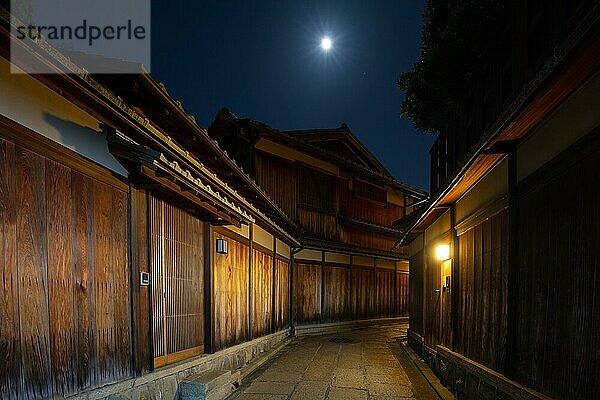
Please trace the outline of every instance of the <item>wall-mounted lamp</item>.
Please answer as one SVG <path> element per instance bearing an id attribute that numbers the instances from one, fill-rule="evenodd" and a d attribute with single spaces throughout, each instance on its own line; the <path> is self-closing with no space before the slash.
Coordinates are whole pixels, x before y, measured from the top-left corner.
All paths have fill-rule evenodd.
<path id="1" fill-rule="evenodd" d="M 436 258 L 441 261 L 442 261 L 446 260 L 450 258 L 450 246 L 446 244 L 441 244 L 436 247 Z"/>
<path id="2" fill-rule="evenodd" d="M 217 239 L 216 240 L 216 252 L 219 254 L 227 254 L 228 252 L 228 243 L 225 239 L 219 238 Z"/>

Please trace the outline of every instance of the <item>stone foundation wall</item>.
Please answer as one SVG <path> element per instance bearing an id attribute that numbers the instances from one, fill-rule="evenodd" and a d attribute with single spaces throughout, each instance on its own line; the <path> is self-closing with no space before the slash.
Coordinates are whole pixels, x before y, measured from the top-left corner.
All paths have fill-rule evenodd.
<path id="1" fill-rule="evenodd" d="M 293 327 L 293 334 L 297 337 L 330 334 L 341 333 L 362 327 L 367 327 L 376 324 L 397 324 L 408 323 L 408 317 L 394 317 L 390 318 L 385 318 L 362 320 L 347 321 L 331 323 L 313 324 L 300 325 Z"/>
<path id="2" fill-rule="evenodd" d="M 421 336 L 409 330 L 408 335 L 409 346 L 421 357 L 440 379 L 443 385 L 455 394 L 458 399 L 497 400 L 517 399 L 522 400 L 550 400 L 550 398 L 529 388 L 519 384 L 492 370 L 445 347 L 439 345 L 434 348 L 428 347 Z"/>
<path id="3" fill-rule="evenodd" d="M 189 376 L 211 370 L 237 370 L 247 365 L 253 359 L 263 353 L 271 351 L 284 344 L 290 339 L 290 333 L 287 329 L 273 334 L 265 336 L 225 349 L 214 354 L 201 355 L 179 363 L 163 367 L 143 376 L 130 379 L 79 394 L 67 399 L 98 400 L 176 400 L 178 384 Z"/>

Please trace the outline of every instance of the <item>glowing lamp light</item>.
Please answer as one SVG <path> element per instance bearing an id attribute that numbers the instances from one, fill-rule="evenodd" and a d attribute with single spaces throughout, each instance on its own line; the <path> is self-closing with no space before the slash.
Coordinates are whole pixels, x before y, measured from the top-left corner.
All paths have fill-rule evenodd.
<path id="1" fill-rule="evenodd" d="M 321 41 L 321 46 L 324 51 L 326 51 L 330 50 L 332 46 L 332 42 L 330 38 L 328 37 L 324 37 Z"/>
<path id="2" fill-rule="evenodd" d="M 228 252 L 228 244 L 227 240 L 219 238 L 217 239 L 216 240 L 216 252 L 219 254 L 227 254 Z"/>
<path id="3" fill-rule="evenodd" d="M 446 260 L 450 258 L 450 246 L 446 244 L 441 244 L 436 247 L 435 253 L 436 251 L 436 258 L 441 261 L 442 261 Z"/>

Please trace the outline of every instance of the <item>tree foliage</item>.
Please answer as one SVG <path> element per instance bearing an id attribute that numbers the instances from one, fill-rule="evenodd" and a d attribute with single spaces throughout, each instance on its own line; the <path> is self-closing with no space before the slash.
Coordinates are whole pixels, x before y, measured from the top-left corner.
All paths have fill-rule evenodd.
<path id="1" fill-rule="evenodd" d="M 429 133 L 439 132 L 469 79 L 478 60 L 484 51 L 501 16 L 504 5 L 502 0 L 428 0 L 423 15 L 424 21 L 421 37 L 421 56 L 409 71 L 400 74 L 397 81 L 398 86 L 404 91 L 405 96 L 401 106 L 401 116 L 410 119 L 418 130 Z"/>

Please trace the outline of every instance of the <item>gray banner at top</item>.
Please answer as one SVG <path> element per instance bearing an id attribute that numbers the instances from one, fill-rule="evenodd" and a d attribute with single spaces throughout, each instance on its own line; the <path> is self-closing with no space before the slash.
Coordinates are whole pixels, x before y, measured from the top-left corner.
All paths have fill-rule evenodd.
<path id="1" fill-rule="evenodd" d="M 112 74 L 150 72 L 151 51 L 150 0 L 11 0 L 11 28 L 12 32 L 11 51 L 12 73 L 93 73 Z M 36 53 L 43 58 L 36 57 Z"/>

